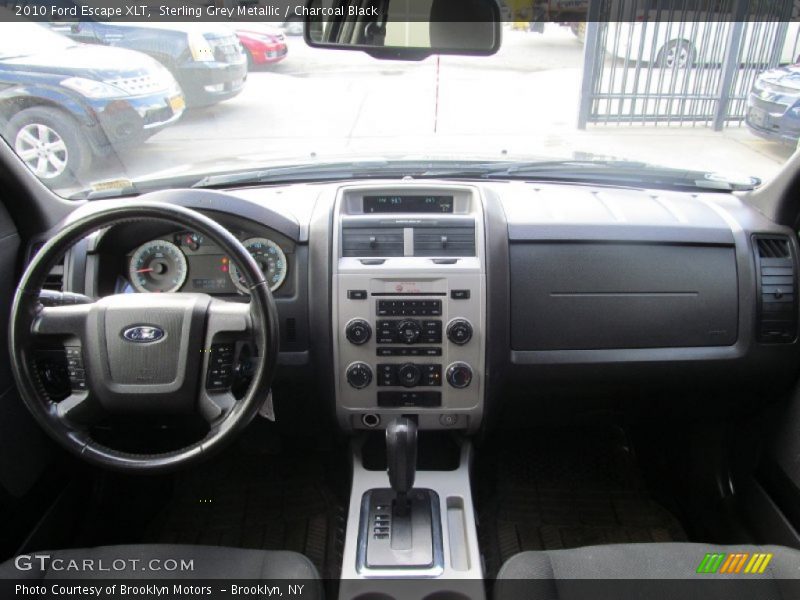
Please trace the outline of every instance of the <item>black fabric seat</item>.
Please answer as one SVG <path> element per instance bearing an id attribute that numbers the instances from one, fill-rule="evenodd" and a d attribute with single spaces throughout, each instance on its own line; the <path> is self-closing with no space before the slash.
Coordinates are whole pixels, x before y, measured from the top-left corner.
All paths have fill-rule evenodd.
<path id="1" fill-rule="evenodd" d="M 322 588 L 317 570 L 308 558 L 295 552 L 258 550 L 221 547 L 161 544 L 127 545 L 35 552 L 17 559 L 13 558 L 0 565 L 0 578 L 40 580 L 47 579 L 85 579 L 89 578 L 116 579 L 222 579 L 257 580 L 271 579 L 294 580 L 307 584 L 303 592 L 317 598 L 322 597 Z M 181 569 L 181 561 L 191 564 L 191 568 Z M 69 568 L 73 560 L 76 568 Z"/>
<path id="2" fill-rule="evenodd" d="M 528 600 L 596 600 L 600 598 L 641 599 L 704 598 L 708 600 L 731 600 L 749 598 L 800 598 L 800 551 L 779 546 L 722 546 L 688 543 L 597 545 L 567 550 L 523 552 L 511 557 L 500 570 L 494 589 L 494 599 L 501 600 L 524 597 Z M 745 573 L 745 568 L 756 553 L 772 554 L 763 573 Z M 698 573 L 706 554 L 724 554 L 715 573 Z M 749 554 L 741 560 L 743 566 L 738 573 L 720 573 L 731 554 Z"/>

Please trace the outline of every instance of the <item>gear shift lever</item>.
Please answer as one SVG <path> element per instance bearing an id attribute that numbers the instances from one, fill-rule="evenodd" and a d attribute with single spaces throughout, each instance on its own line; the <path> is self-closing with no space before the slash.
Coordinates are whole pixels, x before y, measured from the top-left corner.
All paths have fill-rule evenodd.
<path id="1" fill-rule="evenodd" d="M 409 501 L 407 495 L 413 487 L 415 476 L 417 456 L 417 424 L 407 417 L 399 417 L 387 424 L 386 433 L 387 462 L 390 484 L 396 495 L 395 500 L 395 510 L 398 515 L 403 516 L 407 515 L 409 508 Z"/>

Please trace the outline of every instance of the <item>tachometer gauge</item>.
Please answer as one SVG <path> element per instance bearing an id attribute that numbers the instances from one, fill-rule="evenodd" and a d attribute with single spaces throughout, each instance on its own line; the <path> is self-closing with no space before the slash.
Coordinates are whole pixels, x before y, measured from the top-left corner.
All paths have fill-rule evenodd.
<path id="1" fill-rule="evenodd" d="M 170 242 L 161 240 L 153 240 L 142 245 L 132 255 L 129 267 L 129 275 L 131 283 L 138 292 L 174 292 L 180 289 L 186 281 L 188 272 L 186 256 L 176 245 Z"/>
<path id="2" fill-rule="evenodd" d="M 251 238 L 244 241 L 243 244 L 253 257 L 263 273 L 271 291 L 275 291 L 282 285 L 287 273 L 287 263 L 285 254 L 276 243 L 265 238 Z M 246 281 L 235 264 L 231 262 L 230 269 L 230 276 L 237 289 L 248 295 L 249 291 Z"/>

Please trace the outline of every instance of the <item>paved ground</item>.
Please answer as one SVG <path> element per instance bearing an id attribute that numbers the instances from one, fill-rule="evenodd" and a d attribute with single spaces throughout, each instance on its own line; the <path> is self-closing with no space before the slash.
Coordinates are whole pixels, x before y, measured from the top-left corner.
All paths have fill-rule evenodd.
<path id="1" fill-rule="evenodd" d="M 583 49 L 581 43 L 566 29 L 551 24 L 544 35 L 507 31 L 501 52 L 490 58 L 451 57 L 433 58 L 417 63 L 377 61 L 361 53 L 308 49 L 300 38 L 289 38 L 289 56 L 282 63 L 252 73 L 241 96 L 213 107 L 188 112 L 178 124 L 156 135 L 146 144 L 119 157 L 130 178 L 211 168 L 222 160 L 235 166 L 245 157 L 261 160 L 327 160 L 349 155 L 400 154 L 412 155 L 431 154 L 465 155 L 479 153 L 486 158 L 511 158 L 528 156 L 571 157 L 577 151 L 648 161 L 680 167 L 732 172 L 770 178 L 792 151 L 786 147 L 758 139 L 740 126 L 718 133 L 704 127 L 651 126 L 592 126 L 584 132 L 576 129 Z M 114 160 L 98 165 L 97 179 L 120 176 L 120 166 Z"/>

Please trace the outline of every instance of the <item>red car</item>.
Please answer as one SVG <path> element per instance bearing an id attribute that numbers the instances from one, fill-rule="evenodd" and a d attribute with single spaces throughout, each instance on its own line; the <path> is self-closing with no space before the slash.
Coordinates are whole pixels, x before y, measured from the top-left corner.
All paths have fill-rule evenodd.
<path id="1" fill-rule="evenodd" d="M 254 23 L 249 23 L 236 29 L 236 33 L 247 54 L 249 67 L 258 65 L 273 64 L 285 59 L 287 53 L 287 47 L 284 34 L 276 29 Z"/>

